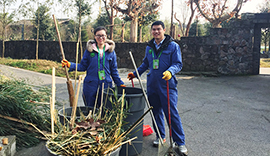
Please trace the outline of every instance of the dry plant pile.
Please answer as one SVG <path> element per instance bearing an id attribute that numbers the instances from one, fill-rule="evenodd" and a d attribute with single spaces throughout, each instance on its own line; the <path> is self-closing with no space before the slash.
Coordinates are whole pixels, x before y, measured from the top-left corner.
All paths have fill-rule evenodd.
<path id="1" fill-rule="evenodd" d="M 50 109 L 49 104 L 43 104 L 49 102 L 50 93 L 50 89 L 45 87 L 40 87 L 31 85 L 25 80 L 20 80 L 4 78 L 0 74 L 0 132 L 0 136 L 12 135 L 16 135 L 17 148 L 19 149 L 22 147 L 30 147 L 35 145 L 40 142 L 40 139 L 44 136 L 40 133 L 44 133 L 41 131 L 50 131 Z M 40 129 L 36 129 L 37 126 Z"/>
<path id="2" fill-rule="evenodd" d="M 74 126 L 72 126 L 72 122 L 67 119 L 64 119 L 67 121 L 62 124 L 57 120 L 56 124 L 58 131 L 53 135 L 47 137 L 50 137 L 46 145 L 50 152 L 56 155 L 77 155 L 84 156 L 89 155 L 93 156 L 108 155 L 122 145 L 137 138 L 129 138 L 127 137 L 130 131 L 131 131 L 138 125 L 134 124 L 127 129 L 122 127 L 126 124 L 124 121 L 128 114 L 129 107 L 124 94 L 119 98 L 117 96 L 117 88 L 116 91 L 113 91 L 114 96 L 108 97 L 112 105 L 112 109 L 107 109 L 101 105 L 97 111 L 90 111 L 86 117 L 81 113 L 80 119 L 75 122 Z"/>

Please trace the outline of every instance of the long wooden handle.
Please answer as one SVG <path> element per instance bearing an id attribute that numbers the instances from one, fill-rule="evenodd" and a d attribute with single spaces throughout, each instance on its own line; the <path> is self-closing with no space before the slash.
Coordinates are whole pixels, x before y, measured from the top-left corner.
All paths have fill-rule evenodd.
<path id="1" fill-rule="evenodd" d="M 61 39 L 57 24 L 57 22 L 54 14 L 53 16 L 52 14 L 54 22 L 57 34 L 60 47 L 60 48 L 62 55 L 63 59 L 65 59 L 65 56 L 63 48 Z M 67 68 L 65 65 L 65 71 L 68 82 L 69 81 L 69 77 Z"/>
<path id="2" fill-rule="evenodd" d="M 147 104 L 148 108 L 151 108 L 151 106 L 149 102 L 148 98 L 145 92 L 142 82 L 140 78 L 139 72 L 138 72 L 136 64 L 131 51 L 129 52 L 133 65 L 137 75 L 137 77 L 139 81 L 139 83 L 143 92 L 143 94 L 145 98 L 145 100 Z M 164 143 L 161 136 L 160 132 L 155 119 L 153 114 L 152 110 L 150 110 L 150 114 L 152 118 L 154 125 L 155 126 L 157 130 L 158 136 L 162 145 L 164 145 Z"/>

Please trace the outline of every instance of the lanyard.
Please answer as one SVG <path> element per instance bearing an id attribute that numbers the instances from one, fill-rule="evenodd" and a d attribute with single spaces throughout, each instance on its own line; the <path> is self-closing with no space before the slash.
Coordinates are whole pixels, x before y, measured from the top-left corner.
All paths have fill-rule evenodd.
<path id="1" fill-rule="evenodd" d="M 98 69 L 100 72 L 100 51 L 97 45 L 98 53 Z M 104 44 L 103 51 L 103 68 L 105 65 L 105 46 Z"/>
<path id="2" fill-rule="evenodd" d="M 162 53 L 162 49 L 158 57 L 158 59 L 159 59 Z M 152 52 L 152 56 L 154 60 L 154 52 Z"/>

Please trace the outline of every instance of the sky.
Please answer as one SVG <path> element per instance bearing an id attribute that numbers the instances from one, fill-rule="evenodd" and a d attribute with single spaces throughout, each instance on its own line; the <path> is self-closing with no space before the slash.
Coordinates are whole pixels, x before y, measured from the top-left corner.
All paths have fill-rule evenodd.
<path id="1" fill-rule="evenodd" d="M 241 13 L 248 12 L 258 12 L 259 10 L 259 6 L 264 0 L 249 0 L 249 2 L 245 3 L 241 10 Z M 170 20 L 171 12 L 171 0 L 163 0 L 162 6 L 160 12 L 160 20 L 162 20 L 164 21 L 165 19 Z M 56 18 L 70 18 L 73 16 L 69 16 L 63 13 L 63 8 L 62 8 L 57 4 L 52 7 L 51 12 L 53 14 L 55 14 Z M 176 12 L 178 16 L 179 15 L 181 14 L 181 9 L 178 9 L 181 7 L 180 3 L 181 5 L 180 1 L 185 1 L 183 0 L 174 0 L 174 12 Z M 99 5 L 97 2 L 92 8 L 92 20 L 96 18 L 99 12 Z M 237 0 L 230 0 L 235 2 Z M 15 9 L 17 6 L 18 5 L 15 5 Z M 54 1 L 57 2 L 57 0 Z M 23 0 L 26 1 L 28 0 Z M 38 0 L 41 1 L 43 0 Z M 89 0 L 92 1 L 94 0 Z M 175 20 L 174 22 L 176 22 Z"/>
<path id="2" fill-rule="evenodd" d="M 242 13 L 249 12 L 255 12 L 255 13 L 259 11 L 259 5 L 263 3 L 266 0 L 251 0 L 246 3 L 245 3 L 240 12 Z M 171 19 L 171 7 L 172 1 L 170 0 L 162 0 L 167 2 L 162 4 L 162 8 L 160 12 L 161 16 L 161 20 L 170 19 Z M 179 0 L 174 0 L 174 12 L 178 12 L 180 10 L 178 9 L 181 3 L 180 4 Z M 233 0 L 231 1 L 235 1 L 237 0 Z"/>

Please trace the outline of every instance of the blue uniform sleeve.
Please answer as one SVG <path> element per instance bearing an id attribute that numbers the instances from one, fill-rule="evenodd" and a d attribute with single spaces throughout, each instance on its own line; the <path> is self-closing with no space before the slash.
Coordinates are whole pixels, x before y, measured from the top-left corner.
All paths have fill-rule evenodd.
<path id="1" fill-rule="evenodd" d="M 147 53 L 149 49 L 149 47 L 147 47 L 145 52 L 145 56 L 143 60 L 143 63 L 137 68 L 139 75 L 143 74 L 149 67 L 149 62 L 147 57 Z M 136 71 L 133 72 L 134 76 L 138 77 L 137 76 L 137 75 Z"/>
<path id="2" fill-rule="evenodd" d="M 183 65 L 182 62 L 181 52 L 180 47 L 177 43 L 173 42 L 170 43 L 173 44 L 172 51 L 172 63 L 170 67 L 169 66 L 168 71 L 170 71 L 172 75 L 174 75 L 180 71 L 181 71 Z"/>
<path id="3" fill-rule="evenodd" d="M 89 58 L 90 52 L 87 51 L 87 49 L 84 53 L 83 57 L 80 63 L 78 64 L 77 65 L 77 71 L 86 71 L 89 65 Z M 69 70 L 69 72 L 76 70 L 76 63 L 70 62 L 71 64 Z"/>
<path id="4" fill-rule="evenodd" d="M 117 67 L 117 61 L 115 51 L 113 51 L 113 55 L 112 60 L 110 66 L 111 76 L 116 85 L 119 86 L 125 83 L 121 80 L 121 79 L 118 72 Z"/>

